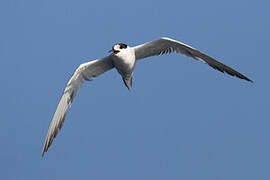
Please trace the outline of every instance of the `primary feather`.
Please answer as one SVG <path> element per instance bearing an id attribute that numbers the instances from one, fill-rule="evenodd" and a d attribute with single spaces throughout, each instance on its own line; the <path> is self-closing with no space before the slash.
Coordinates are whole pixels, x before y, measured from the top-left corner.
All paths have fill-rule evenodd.
<path id="1" fill-rule="evenodd" d="M 225 72 L 232 76 L 235 76 L 241 79 L 244 79 L 248 81 L 253 82 L 250 79 L 233 69 L 220 62 L 196 49 L 181 42 L 168 38 L 162 38 L 140 45 L 134 47 L 136 60 L 138 60 L 152 56 L 161 55 L 173 52 L 180 53 L 187 56 L 191 57 L 197 60 L 201 60 L 209 65 L 213 68 L 218 70 L 222 72 Z"/>
<path id="2" fill-rule="evenodd" d="M 90 81 L 92 77 L 95 77 L 113 68 L 114 67 L 110 56 L 105 57 L 105 58 L 92 61 L 82 64 L 76 69 L 73 75 L 68 82 L 65 88 L 59 103 L 55 112 L 52 120 L 50 124 L 44 144 L 42 153 L 42 157 L 46 151 L 47 152 L 48 149 L 52 143 L 58 132 L 60 130 L 65 119 L 66 114 L 68 109 L 71 105 L 79 89 L 83 82 L 83 79 Z"/>

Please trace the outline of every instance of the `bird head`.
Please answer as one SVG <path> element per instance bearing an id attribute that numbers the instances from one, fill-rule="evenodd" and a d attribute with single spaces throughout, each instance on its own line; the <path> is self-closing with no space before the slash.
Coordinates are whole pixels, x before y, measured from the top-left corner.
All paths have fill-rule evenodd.
<path id="1" fill-rule="evenodd" d="M 119 44 L 115 44 L 109 52 L 108 50 L 109 54 L 111 52 L 114 54 L 116 54 L 123 50 L 128 48 L 128 47 L 126 44 L 122 43 L 117 43 Z"/>

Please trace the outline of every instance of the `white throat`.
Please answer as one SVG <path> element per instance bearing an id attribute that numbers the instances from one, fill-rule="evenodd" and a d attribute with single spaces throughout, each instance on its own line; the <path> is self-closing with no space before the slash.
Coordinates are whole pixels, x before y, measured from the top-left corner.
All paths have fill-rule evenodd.
<path id="1" fill-rule="evenodd" d="M 127 73 L 132 73 L 133 69 L 134 69 L 136 60 L 135 59 L 135 52 L 133 48 L 129 47 L 125 48 L 127 49 L 122 49 L 116 54 L 114 54 L 112 55 L 114 64 L 119 71 Z"/>

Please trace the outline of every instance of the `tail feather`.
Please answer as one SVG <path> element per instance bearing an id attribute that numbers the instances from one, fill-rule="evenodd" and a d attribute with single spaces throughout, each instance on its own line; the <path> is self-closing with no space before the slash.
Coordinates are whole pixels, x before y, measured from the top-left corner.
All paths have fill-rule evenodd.
<path id="1" fill-rule="evenodd" d="M 128 77 L 123 77 L 123 82 L 124 80 L 125 86 L 129 89 L 127 90 L 131 90 L 132 84 L 132 76 Z"/>

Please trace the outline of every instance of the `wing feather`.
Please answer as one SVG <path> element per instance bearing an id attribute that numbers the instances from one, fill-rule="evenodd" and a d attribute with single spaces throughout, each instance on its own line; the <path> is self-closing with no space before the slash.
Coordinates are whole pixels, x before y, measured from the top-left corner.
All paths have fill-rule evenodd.
<path id="1" fill-rule="evenodd" d="M 48 149 L 52 143 L 57 134 L 61 128 L 65 119 L 68 108 L 71 106 L 74 99 L 79 89 L 83 82 L 83 79 L 87 80 L 91 80 L 92 77 L 95 77 L 113 68 L 114 66 L 113 67 L 111 56 L 109 56 L 105 57 L 105 58 L 92 61 L 82 64 L 76 69 L 73 75 L 68 82 L 65 88 L 59 103 L 57 107 L 52 120 L 50 124 L 44 144 L 42 153 L 42 157 L 46 151 L 47 152 Z"/>
<path id="2" fill-rule="evenodd" d="M 213 68 L 220 71 L 221 72 L 225 72 L 232 76 L 235 76 L 241 79 L 244 79 L 248 81 L 253 82 L 253 81 L 235 70 L 207 55 L 194 48 L 183 43 L 169 38 L 163 38 L 159 39 L 139 45 L 134 47 L 136 60 L 138 60 L 152 56 L 161 55 L 173 52 L 180 53 L 189 57 L 191 57 L 197 60 L 201 60 L 209 65 Z"/>

